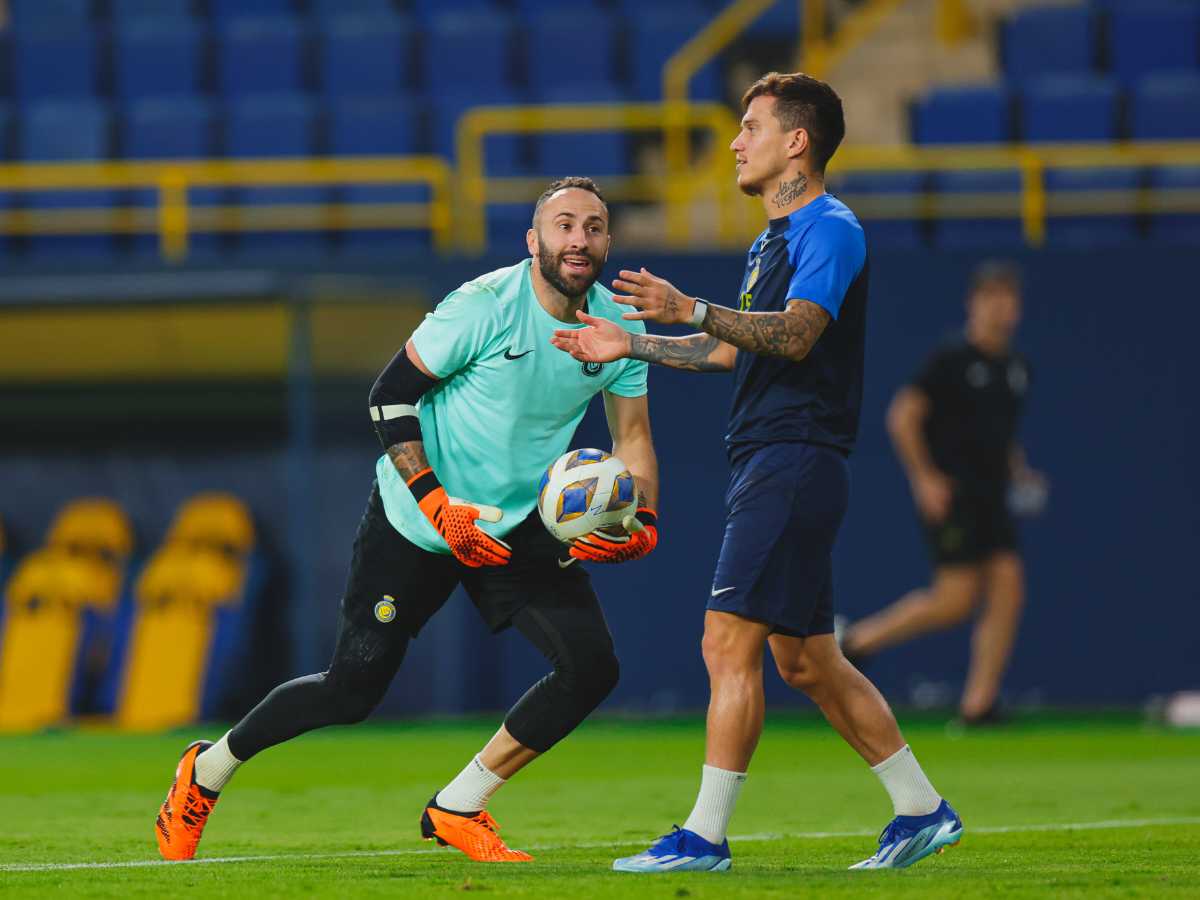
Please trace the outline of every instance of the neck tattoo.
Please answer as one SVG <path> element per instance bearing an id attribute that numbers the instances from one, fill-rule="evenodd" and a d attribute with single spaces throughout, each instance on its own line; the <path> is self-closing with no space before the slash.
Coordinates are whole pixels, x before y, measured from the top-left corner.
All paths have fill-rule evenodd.
<path id="1" fill-rule="evenodd" d="M 777 207 L 782 208 L 790 204 L 803 194 L 807 186 L 807 177 L 801 173 L 794 180 L 781 182 L 777 192 L 772 201 Z"/>

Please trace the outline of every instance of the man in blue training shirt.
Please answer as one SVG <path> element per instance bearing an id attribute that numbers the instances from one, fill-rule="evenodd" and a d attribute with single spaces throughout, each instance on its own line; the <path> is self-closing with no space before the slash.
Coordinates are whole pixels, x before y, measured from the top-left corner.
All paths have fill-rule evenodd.
<path id="1" fill-rule="evenodd" d="M 845 133 L 841 100 L 827 84 L 805 75 L 770 73 L 751 86 L 743 97 L 742 129 L 733 143 L 739 189 L 762 200 L 769 222 L 751 248 L 736 311 L 689 296 L 645 270 L 620 272 L 615 300 L 637 308 L 624 318 L 697 326 L 703 333 L 677 338 L 628 333 L 609 320 L 578 314 L 588 329 L 556 331 L 553 343 L 579 360 L 602 362 L 628 357 L 698 372 L 733 371 L 735 384 L 727 442 L 732 471 L 727 495 L 728 519 L 706 613 L 703 652 L 711 683 L 706 755 L 699 796 L 688 820 L 643 853 L 615 861 L 615 870 L 641 872 L 729 869 L 732 860 L 725 834 L 764 722 L 763 645 L 769 644 L 778 672 L 789 685 L 808 694 L 839 733 L 871 766 L 892 798 L 896 817 L 882 833 L 876 853 L 852 868 L 905 867 L 960 839 L 963 822 L 930 784 L 900 732 L 885 699 L 843 656 L 833 636 L 832 549 L 849 497 L 848 458 L 856 437 L 862 393 L 868 265 L 863 231 L 850 209 L 824 191 L 824 169 Z"/>

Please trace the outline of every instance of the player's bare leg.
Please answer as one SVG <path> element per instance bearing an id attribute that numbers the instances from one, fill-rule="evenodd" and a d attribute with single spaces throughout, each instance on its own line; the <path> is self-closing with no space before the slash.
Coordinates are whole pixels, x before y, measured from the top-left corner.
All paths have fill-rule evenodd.
<path id="1" fill-rule="evenodd" d="M 422 834 L 426 840 L 437 839 L 440 844 L 453 846 L 477 861 L 492 862 L 524 862 L 533 859 L 529 854 L 509 848 L 499 837 L 499 826 L 485 808 L 490 797 L 510 778 L 541 754 L 523 745 L 503 725 L 460 774 L 434 796 L 422 814 Z"/>
<path id="2" fill-rule="evenodd" d="M 663 836 L 646 852 L 614 861 L 614 870 L 633 872 L 676 871 L 726 871 L 732 863 L 726 832 L 751 759 L 762 732 L 764 719 L 763 666 L 764 643 L 771 626 L 729 612 L 707 610 L 702 650 L 710 681 L 710 700 L 707 716 L 706 754 L 699 794 L 684 825 Z"/>
<path id="3" fill-rule="evenodd" d="M 498 776 L 506 780 L 514 775 L 540 755 L 540 753 L 523 745 L 512 736 L 503 724 L 479 753 L 480 761 Z"/>
<path id="4" fill-rule="evenodd" d="M 746 771 L 763 729 L 765 703 L 763 689 L 763 646 L 770 627 L 729 613 L 710 610 L 706 612 L 702 651 L 710 682 L 710 702 L 707 710 L 706 765 L 736 772 Z"/>
<path id="5" fill-rule="evenodd" d="M 992 556 L 983 566 L 986 584 L 986 595 L 981 613 L 974 625 L 971 646 L 971 659 L 960 707 L 962 718 L 969 722 L 987 714 L 995 706 L 1016 638 L 1024 603 L 1024 578 L 1022 560 L 1013 552 L 1002 552 Z"/>
<path id="6" fill-rule="evenodd" d="M 771 634 L 769 643 L 780 675 L 788 685 L 806 694 L 820 709 L 835 730 L 873 767 L 902 749 L 905 743 L 889 705 L 872 683 L 845 659 L 832 635 L 821 635 L 805 638 Z"/>
<path id="7" fill-rule="evenodd" d="M 850 657 L 864 657 L 926 633 L 951 627 L 965 621 L 975 607 L 984 583 L 983 567 L 974 564 L 940 566 L 936 571 L 932 585 L 927 589 L 914 590 L 884 609 L 855 623 L 849 627 L 843 639 L 843 651 Z"/>
<path id="8" fill-rule="evenodd" d="M 882 832 L 876 853 L 851 868 L 889 868 L 909 865 L 960 840 L 963 824 L 955 811 L 934 789 L 903 738 L 890 708 L 873 684 L 845 659 L 833 635 L 817 635 L 805 638 L 775 634 L 769 640 L 779 673 L 790 686 L 805 693 L 816 703 L 831 724 L 871 767 L 892 799 L 896 816 Z"/>

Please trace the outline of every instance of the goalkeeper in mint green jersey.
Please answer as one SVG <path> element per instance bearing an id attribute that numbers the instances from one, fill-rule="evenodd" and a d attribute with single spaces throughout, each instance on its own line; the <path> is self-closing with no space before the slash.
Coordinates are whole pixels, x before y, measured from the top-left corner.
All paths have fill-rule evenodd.
<path id="1" fill-rule="evenodd" d="M 156 822 L 156 839 L 166 859 L 191 859 L 219 794 L 240 765 L 261 751 L 321 726 L 360 722 L 377 706 L 400 666 L 409 642 L 460 583 L 492 631 L 515 626 L 554 667 L 518 700 L 493 738 L 446 787 L 434 794 L 421 815 L 421 835 L 455 847 L 477 861 L 526 862 L 531 856 L 505 846 L 486 804 L 505 781 L 572 731 L 613 690 L 619 674 L 612 638 L 582 560 L 613 563 L 636 559 L 655 549 L 657 466 L 651 438 L 646 395 L 647 363 L 635 360 L 584 365 L 550 346 L 554 331 L 579 325 L 577 311 L 610 320 L 631 332 L 644 333 L 642 322 L 625 321 L 610 292 L 597 283 L 610 246 L 607 204 L 590 178 L 568 178 L 553 182 L 537 201 L 527 243 L 531 258 L 477 278 L 449 294 L 425 319 L 376 381 L 369 400 L 371 418 L 385 450 L 376 467 L 376 481 L 356 537 L 332 661 L 327 671 L 283 683 L 217 742 L 195 741 L 185 750 Z M 565 547 L 545 530 L 535 509 L 538 477 L 567 447 L 592 397 L 603 392 L 614 451 L 635 475 L 640 503 L 623 536 L 591 534 Z"/>

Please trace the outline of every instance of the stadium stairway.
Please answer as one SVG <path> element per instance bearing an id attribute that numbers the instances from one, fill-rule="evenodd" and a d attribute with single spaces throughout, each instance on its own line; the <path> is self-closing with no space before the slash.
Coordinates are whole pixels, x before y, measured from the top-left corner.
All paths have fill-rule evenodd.
<path id="1" fill-rule="evenodd" d="M 999 73 L 992 37 L 996 23 L 1003 17 L 1023 8 L 1042 6 L 1061 6 L 1073 0 L 967 0 L 966 5 L 973 27 L 964 40 L 952 45 L 929 39 L 936 32 L 939 0 L 909 0 L 896 6 L 876 28 L 845 53 L 825 75 L 837 86 L 846 108 L 848 141 L 857 144 L 884 145 L 906 143 L 909 136 L 909 102 L 935 85 L 994 82 Z"/>

